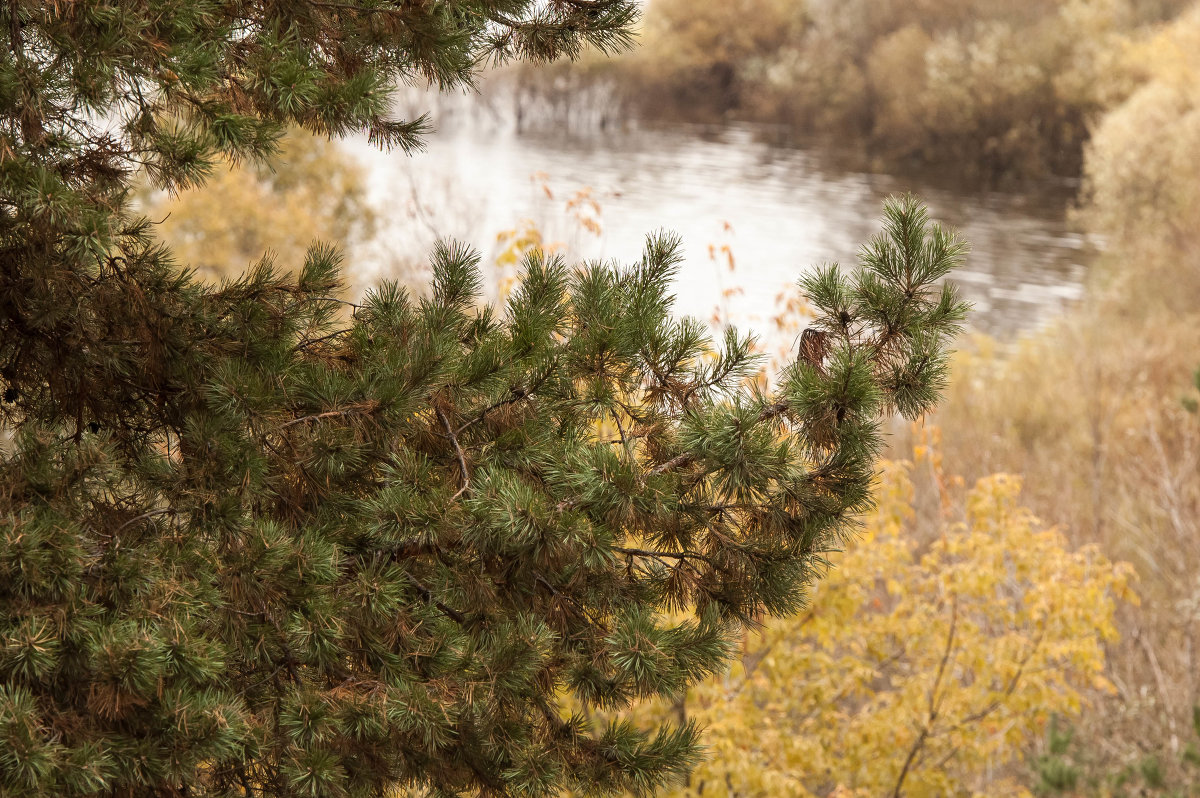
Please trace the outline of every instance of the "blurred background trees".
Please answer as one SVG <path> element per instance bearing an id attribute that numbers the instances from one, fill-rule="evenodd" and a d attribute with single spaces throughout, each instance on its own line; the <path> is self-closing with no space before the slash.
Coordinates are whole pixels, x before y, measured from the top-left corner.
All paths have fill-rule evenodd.
<path id="1" fill-rule="evenodd" d="M 202 190 L 174 194 L 142 188 L 143 213 L 162 222 L 156 227 L 179 261 L 208 279 L 234 278 L 269 252 L 279 264 L 302 264 L 307 249 L 315 239 L 332 244 L 351 254 L 374 239 L 377 211 L 368 203 L 364 168 L 334 141 L 295 129 L 282 140 L 279 152 L 266 161 L 219 166 Z"/>
<path id="2" fill-rule="evenodd" d="M 1138 68 L 1128 57 L 1128 46 L 1144 40 L 1154 25 L 1185 8 L 1188 0 L 922 0 L 913 3 L 900 0 L 738 0 L 729 3 L 655 0 L 648 4 L 643 46 L 635 55 L 614 66 L 634 110 L 647 117 L 705 120 L 733 118 L 785 123 L 792 133 L 854 143 L 872 159 L 889 164 L 949 164 L 990 180 L 1012 180 L 1049 174 L 1077 175 L 1081 170 L 1083 145 L 1100 113 L 1126 97 L 1135 85 Z"/>

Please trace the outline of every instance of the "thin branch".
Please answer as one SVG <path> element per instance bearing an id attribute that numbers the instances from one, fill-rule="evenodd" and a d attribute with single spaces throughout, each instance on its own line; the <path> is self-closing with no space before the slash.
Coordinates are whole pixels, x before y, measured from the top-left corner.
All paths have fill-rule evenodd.
<path id="1" fill-rule="evenodd" d="M 540 583 L 550 590 L 553 595 L 561 601 L 569 603 L 573 609 L 589 622 L 594 628 L 599 629 L 603 628 L 600 622 L 592 616 L 582 604 L 573 595 L 564 595 L 539 572 L 535 572 L 535 580 Z"/>
<path id="2" fill-rule="evenodd" d="M 694 559 L 704 562 L 712 567 L 717 567 L 713 561 L 703 555 L 689 552 L 667 552 L 633 548 L 618 547 L 614 547 L 612 551 L 629 556 L 639 556 L 662 560 L 663 557 L 683 561 Z"/>
<path id="3" fill-rule="evenodd" d="M 511 388 L 510 396 L 491 405 L 482 410 L 478 416 L 463 424 L 455 431 L 458 435 L 475 424 L 483 421 L 489 413 L 504 406 L 528 399 L 539 390 L 556 370 L 558 361 L 554 358 L 543 373 L 527 388 Z"/>
<path id="4" fill-rule="evenodd" d="M 491 405 L 483 409 L 478 416 L 464 423 L 455 430 L 455 434 L 460 434 L 475 424 L 484 420 L 487 414 L 504 406 L 515 403 L 528 397 L 528 393 L 520 389 L 514 389 L 510 396 Z"/>
<path id="5" fill-rule="evenodd" d="M 1149 644 L 1139 628 L 1135 628 L 1134 639 L 1142 649 L 1151 667 L 1158 693 L 1164 707 L 1172 706 L 1168 694 L 1164 674 L 1154 650 Z"/>
<path id="6" fill-rule="evenodd" d="M 461 626 L 469 626 L 469 619 L 462 613 L 452 608 L 435 598 L 430 590 L 418 580 L 409 573 L 404 572 L 404 575 L 417 590 L 425 601 L 435 607 L 445 615 L 453 620 Z"/>
<path id="7" fill-rule="evenodd" d="M 174 514 L 176 511 L 172 508 L 164 508 L 146 512 L 128 520 L 119 527 L 114 534 L 118 533 L 135 523 L 141 520 L 160 515 L 169 514 Z"/>
<path id="8" fill-rule="evenodd" d="M 946 765 L 958 752 L 962 746 L 960 745 L 955 745 L 950 750 L 935 766 L 935 770 L 941 771 Z"/>
<path id="9" fill-rule="evenodd" d="M 952 610 L 950 626 L 948 633 L 946 647 L 938 668 L 935 680 L 930 690 L 929 699 L 929 721 L 932 722 L 936 719 L 940 702 L 937 698 L 937 692 L 949 661 L 953 648 L 953 644 L 956 631 L 958 600 L 957 593 L 952 598 Z"/>
<path id="10" fill-rule="evenodd" d="M 657 475 L 690 465 L 695 459 L 691 453 L 684 453 L 651 469 L 649 473 Z"/>
<path id="11" fill-rule="evenodd" d="M 309 297 L 309 301 L 326 301 L 338 303 L 349 306 L 357 310 L 362 308 L 362 305 L 346 300 L 340 299 L 335 297 L 321 296 Z"/>
<path id="12" fill-rule="evenodd" d="M 902 786 L 905 779 L 915 757 L 929 735 L 930 731 L 929 727 L 925 726 L 910 750 L 903 766 L 892 794 L 892 798 L 900 798 Z"/>
<path id="13" fill-rule="evenodd" d="M 784 414 L 787 409 L 787 403 L 780 401 L 763 408 L 756 420 L 759 423 L 776 418 Z"/>
<path id="14" fill-rule="evenodd" d="M 351 11 L 364 14 L 381 14 L 397 16 L 401 14 L 403 9 L 398 8 L 378 7 L 366 8 L 352 3 L 332 2 L 325 0 L 308 0 L 308 4 L 316 7 L 340 11 Z"/>
<path id="15" fill-rule="evenodd" d="M 946 648 L 942 658 L 933 684 L 930 689 L 929 698 L 928 718 L 924 724 L 918 737 L 909 751 L 898 777 L 896 784 L 892 792 L 892 798 L 899 798 L 902 794 L 902 787 L 910 768 L 925 742 L 931 736 L 933 723 L 936 721 L 938 710 L 937 692 L 946 669 L 953 649 L 957 618 L 957 594 L 953 597 L 951 621 L 947 639 Z"/>
<path id="16" fill-rule="evenodd" d="M 461 471 L 463 486 L 452 496 L 450 502 L 455 500 L 468 491 L 470 484 L 470 478 L 468 473 L 463 450 L 447 417 L 440 407 L 435 407 L 435 411 L 443 426 L 450 440 L 454 447 Z"/>
<path id="17" fill-rule="evenodd" d="M 346 334 L 352 331 L 351 328 L 343 328 L 323 336 L 312 339 L 306 339 L 298 343 L 293 347 L 293 351 L 297 351 L 328 340 L 338 336 Z"/>
<path id="18" fill-rule="evenodd" d="M 1019 663 L 1018 668 L 999 698 L 995 699 L 986 707 L 979 711 L 963 717 L 954 727 L 959 728 L 969 723 L 978 721 L 983 719 L 1001 706 L 1002 699 L 1007 698 L 1012 695 L 1018 685 L 1026 667 L 1040 646 L 1044 633 L 1040 633 L 1028 653 Z"/>
<path id="19" fill-rule="evenodd" d="M 356 413 L 362 413 L 363 409 L 358 407 L 341 410 L 325 412 L 293 419 L 281 425 L 279 429 L 284 429 L 301 423 L 335 417 L 352 415 Z"/>
<path id="20" fill-rule="evenodd" d="M 619 416 L 619 412 L 615 409 L 610 409 L 610 412 L 616 424 L 620 437 L 620 441 L 625 451 L 627 459 L 633 460 L 633 451 L 630 444 L 630 440 L 626 433 L 623 425 Z"/>
<path id="21" fill-rule="evenodd" d="M 737 695 L 749 682 L 754 672 L 762 661 L 773 649 L 776 643 L 772 642 L 752 653 L 744 653 L 742 657 L 743 671 L 743 677 L 733 688 L 727 691 L 727 695 Z M 816 617 L 815 611 L 810 611 L 791 627 L 792 631 L 800 630 Z"/>

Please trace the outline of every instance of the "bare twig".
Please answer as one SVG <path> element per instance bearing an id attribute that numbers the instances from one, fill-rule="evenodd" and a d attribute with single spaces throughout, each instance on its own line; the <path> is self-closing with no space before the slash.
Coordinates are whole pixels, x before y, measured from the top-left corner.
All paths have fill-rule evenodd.
<path id="1" fill-rule="evenodd" d="M 504 399 L 500 400 L 481 411 L 479 415 L 461 425 L 456 431 L 458 435 L 475 424 L 483 421 L 489 413 L 501 407 L 531 398 L 546 382 L 557 369 L 557 360 L 555 357 L 541 375 L 526 388 L 515 387 L 510 390 L 510 395 Z"/>
<path id="2" fill-rule="evenodd" d="M 619 416 L 619 412 L 615 409 L 611 409 L 610 412 L 616 424 L 620 437 L 620 441 L 628 459 L 632 460 L 633 452 L 630 442 L 630 438 L 626 434 L 624 427 Z"/>
<path id="3" fill-rule="evenodd" d="M 666 558 L 684 561 L 691 559 L 699 560 L 715 568 L 716 564 L 710 559 L 702 555 L 689 552 L 667 552 L 633 548 L 618 547 L 614 547 L 612 551 L 629 556 L 639 556 L 662 560 L 662 558 Z"/>
<path id="4" fill-rule="evenodd" d="M 423 584 L 409 573 L 404 572 L 405 576 L 421 595 L 423 599 L 460 625 L 465 626 L 469 624 L 468 618 L 462 613 L 447 605 L 435 598 L 430 590 Z"/>
<path id="5" fill-rule="evenodd" d="M 310 300 L 315 301 L 326 301 L 338 303 L 354 308 L 355 310 L 360 309 L 364 306 L 347 300 L 340 299 L 335 297 L 321 296 L 310 297 Z"/>
<path id="6" fill-rule="evenodd" d="M 519 389 L 514 389 L 510 396 L 491 405 L 483 409 L 479 415 L 464 423 L 458 427 L 455 433 L 460 434 L 475 424 L 484 420 L 488 414 L 504 406 L 515 403 L 523 399 L 528 397 L 528 393 Z"/>
<path id="7" fill-rule="evenodd" d="M 116 533 L 118 533 L 126 528 L 139 521 L 156 516 L 167 514 L 173 514 L 177 511 L 171 508 L 164 508 L 145 512 L 127 521 L 117 528 Z"/>
<path id="8" fill-rule="evenodd" d="M 343 328 L 317 338 L 310 339 L 306 339 L 298 343 L 293 347 L 293 351 L 298 351 L 314 345 L 351 332 L 351 328 Z"/>
<path id="9" fill-rule="evenodd" d="M 952 608 L 950 627 L 948 633 L 946 647 L 938 668 L 936 676 L 929 695 L 929 718 L 931 722 L 936 719 L 940 702 L 937 698 L 937 692 L 949 661 L 953 648 L 953 644 L 956 631 L 958 601 L 956 593 L 952 598 Z"/>
<path id="10" fill-rule="evenodd" d="M 1154 676 L 1156 687 L 1164 710 L 1174 705 L 1169 699 L 1165 676 L 1155 652 L 1140 628 L 1136 628 L 1133 637 L 1145 654 Z"/>
<path id="11" fill-rule="evenodd" d="M 927 739 L 932 735 L 933 725 L 937 718 L 939 702 L 937 693 L 952 653 L 957 621 L 957 595 L 952 599 L 952 612 L 945 650 L 929 693 L 928 704 L 928 716 L 916 740 L 908 753 L 892 793 L 892 798 L 900 798 L 904 781 L 917 755 L 923 747 Z"/>
<path id="12" fill-rule="evenodd" d="M 330 418 L 350 415 L 363 412 L 363 408 L 359 407 L 345 409 L 334 411 L 329 411 L 317 414 L 296 418 L 282 424 L 279 429 L 284 429 L 301 423 L 320 420 Z"/>
<path id="13" fill-rule="evenodd" d="M 436 413 L 444 428 L 455 450 L 461 472 L 463 486 L 450 498 L 452 502 L 468 491 L 470 484 L 470 480 L 466 465 L 464 453 L 461 447 L 453 429 L 447 417 L 440 407 L 435 407 Z"/>
<path id="14" fill-rule="evenodd" d="M 680 468 L 690 464 L 694 461 L 694 456 L 690 453 L 684 453 L 651 469 L 650 473 L 655 475 L 660 474 Z"/>

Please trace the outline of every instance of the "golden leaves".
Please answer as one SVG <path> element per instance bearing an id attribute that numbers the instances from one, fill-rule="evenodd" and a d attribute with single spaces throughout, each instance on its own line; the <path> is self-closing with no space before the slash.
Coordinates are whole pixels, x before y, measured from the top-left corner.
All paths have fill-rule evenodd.
<path id="1" fill-rule="evenodd" d="M 724 675 L 688 692 L 685 713 L 705 726 L 712 755 L 674 795 L 729 796 L 1027 794 L 1022 786 L 999 775 L 1054 713 L 1078 713 L 1087 690 L 1112 688 L 1104 673 L 1104 642 L 1116 635 L 1113 616 L 1117 600 L 1133 598 L 1130 566 L 1109 561 L 1092 545 L 1071 552 L 1061 531 L 1041 524 L 1020 502 L 1021 478 L 1001 473 L 979 481 L 955 514 L 967 521 L 946 526 L 936 540 L 922 548 L 912 536 L 913 490 L 907 462 L 884 462 L 875 493 L 878 505 L 865 519 L 863 534 L 834 559 L 834 567 L 816 587 L 810 610 L 797 618 L 771 621 L 761 633 L 748 637 L 742 661 Z M 678 710 L 659 705 L 642 711 L 662 720 Z"/>

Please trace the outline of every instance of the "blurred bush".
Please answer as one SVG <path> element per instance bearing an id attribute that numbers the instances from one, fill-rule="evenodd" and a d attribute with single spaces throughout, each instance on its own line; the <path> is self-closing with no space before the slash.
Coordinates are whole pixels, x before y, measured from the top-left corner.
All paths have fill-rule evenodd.
<path id="1" fill-rule="evenodd" d="M 914 522 L 910 462 L 885 462 L 875 493 L 879 505 L 865 517 L 861 535 L 829 560 L 836 566 L 822 579 L 806 611 L 794 618 L 769 621 L 761 632 L 748 634 L 740 661 L 724 676 L 710 679 L 677 702 L 639 709 L 641 714 L 703 723 L 711 754 L 671 796 L 872 796 L 1028 795 L 1013 764 L 1056 714 L 1076 715 L 1086 690 L 1110 688 L 1103 674 L 1106 643 L 1114 638 L 1113 614 L 1119 598 L 1131 598 L 1129 566 L 1109 561 L 1093 545 L 1072 550 L 1059 530 L 1045 526 L 1021 505 L 1020 479 L 1003 474 L 986 477 L 950 509 L 964 517 L 963 523 Z"/>
<path id="2" fill-rule="evenodd" d="M 1135 89 L 1139 69 L 1128 51 L 1153 32 L 1155 24 L 1179 12 L 1186 0 L 744 0 L 729 1 L 656 0 L 648 6 L 644 44 L 636 54 L 617 66 L 630 96 L 642 113 L 695 119 L 736 117 L 787 123 L 800 132 L 861 141 L 871 153 L 890 162 L 944 163 L 991 178 L 1079 174 L 1089 124 Z"/>
<path id="3" fill-rule="evenodd" d="M 1116 256 L 1135 260 L 1138 268 L 1111 268 L 1109 277 L 1120 282 L 1116 295 L 1131 298 L 1129 305 L 1172 312 L 1194 312 L 1200 302 L 1200 270 L 1195 267 L 1200 244 L 1200 3 L 1158 36 L 1138 48 L 1136 58 L 1145 73 L 1139 88 L 1100 122 L 1088 152 L 1083 217 L 1091 228 L 1106 237 Z"/>
<path id="4" fill-rule="evenodd" d="M 173 197 L 164 193 L 148 194 L 142 199 L 146 215 L 161 222 L 159 232 L 181 263 L 210 279 L 239 274 L 270 251 L 279 267 L 286 270 L 302 265 L 307 247 L 317 240 L 344 248 L 367 242 L 376 232 L 376 216 L 367 201 L 364 170 L 336 143 L 298 130 L 284 138 L 279 154 L 265 165 L 245 164 L 220 168 L 201 191 L 189 191 Z"/>
<path id="5" fill-rule="evenodd" d="M 1141 759 L 1115 767 L 1107 760 L 1107 752 L 1101 748 L 1087 747 L 1076 738 L 1075 729 L 1057 717 L 1052 720 L 1040 752 L 1032 763 L 1036 779 L 1036 793 L 1043 796 L 1093 796 L 1099 798 L 1132 798 L 1136 796 L 1179 796 L 1196 794 L 1170 779 L 1166 763 L 1178 764 L 1193 779 L 1200 764 L 1200 706 L 1192 707 L 1192 726 L 1183 745 L 1147 753 Z"/>
<path id="6" fill-rule="evenodd" d="M 795 0 L 728 0 L 724 2 L 696 2 L 692 0 L 655 0 L 648 11 L 643 46 L 631 59 L 642 72 L 641 90 L 647 92 L 649 101 L 683 107 L 700 107 L 702 113 L 723 113 L 740 106 L 744 92 L 770 79 L 768 72 L 780 52 L 799 32 L 802 19 L 794 14 Z"/>

